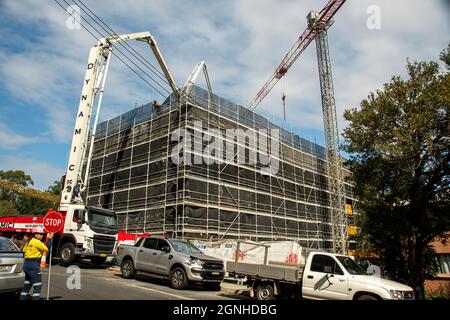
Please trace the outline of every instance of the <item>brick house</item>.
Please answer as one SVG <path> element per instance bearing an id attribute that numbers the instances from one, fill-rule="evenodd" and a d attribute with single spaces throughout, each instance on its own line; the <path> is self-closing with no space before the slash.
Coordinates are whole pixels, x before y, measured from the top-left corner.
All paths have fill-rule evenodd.
<path id="1" fill-rule="evenodd" d="M 440 241 L 435 241 L 433 245 L 437 254 L 437 256 L 439 267 L 439 271 L 437 275 L 432 279 L 425 281 L 425 287 L 428 294 L 439 294 L 441 291 L 449 300 L 450 296 L 450 243 L 443 243 Z"/>

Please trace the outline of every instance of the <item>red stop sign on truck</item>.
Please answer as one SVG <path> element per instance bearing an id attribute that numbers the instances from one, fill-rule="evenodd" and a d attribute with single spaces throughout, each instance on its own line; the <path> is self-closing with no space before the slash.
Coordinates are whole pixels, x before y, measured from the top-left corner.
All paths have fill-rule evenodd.
<path id="1" fill-rule="evenodd" d="M 50 211 L 52 212 L 47 213 L 44 218 L 43 221 L 44 228 L 46 232 L 51 233 L 55 233 L 59 231 L 63 228 L 64 224 L 64 217 L 59 213 L 55 211 Z"/>

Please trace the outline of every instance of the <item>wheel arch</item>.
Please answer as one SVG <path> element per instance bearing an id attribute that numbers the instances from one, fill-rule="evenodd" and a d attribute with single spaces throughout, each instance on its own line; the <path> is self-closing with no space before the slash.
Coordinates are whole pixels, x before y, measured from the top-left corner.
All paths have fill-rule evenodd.
<path id="1" fill-rule="evenodd" d="M 77 242 L 75 236 L 71 234 L 65 234 L 59 239 L 58 244 L 57 251 L 59 255 L 60 251 L 60 250 L 63 245 L 67 243 L 72 243 L 76 248 L 77 246 Z"/>
<path id="2" fill-rule="evenodd" d="M 176 262 L 178 263 L 174 263 L 170 268 L 169 273 L 173 271 L 175 268 L 179 267 L 183 269 L 185 273 L 187 272 L 186 268 L 183 265 L 183 264 Z"/>
<path id="3" fill-rule="evenodd" d="M 281 290 L 280 285 L 281 284 L 277 281 L 269 279 L 262 279 L 256 278 L 255 280 L 254 278 L 253 287 L 254 291 L 258 285 L 266 283 L 271 284 L 274 290 L 274 295 L 277 296 L 279 295 Z"/>
<path id="4" fill-rule="evenodd" d="M 119 264 L 121 264 L 126 261 L 130 261 L 129 260 L 133 263 L 133 267 L 135 264 L 134 260 L 130 254 L 128 254 L 126 255 L 121 259 L 121 263 Z"/>
<path id="5" fill-rule="evenodd" d="M 378 300 L 382 300 L 382 298 L 381 296 L 377 294 L 372 292 L 362 291 L 357 291 L 353 296 L 353 300 L 358 300 L 360 296 L 366 295 L 371 296 L 377 299 Z"/>

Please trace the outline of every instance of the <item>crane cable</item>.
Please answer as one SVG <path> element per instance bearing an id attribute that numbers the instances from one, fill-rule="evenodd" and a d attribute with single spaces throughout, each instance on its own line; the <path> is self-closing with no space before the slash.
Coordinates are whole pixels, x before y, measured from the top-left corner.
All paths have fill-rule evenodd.
<path id="1" fill-rule="evenodd" d="M 148 84 L 163 97 L 171 94 L 171 92 L 164 88 L 163 89 L 167 94 L 165 95 L 145 79 L 142 75 L 138 73 L 127 63 L 117 55 L 116 55 L 123 64 L 124 64 L 133 72 L 145 82 Z M 66 9 L 58 0 L 53 0 L 67 13 L 89 33 L 98 41 L 101 40 L 95 36 L 92 31 L 82 24 L 80 20 L 76 18 L 73 14 L 69 13 Z M 97 25 L 101 26 L 99 22 L 89 14 L 85 11 L 88 10 L 99 20 L 110 30 L 115 34 L 114 30 L 113 30 L 90 9 L 85 4 L 78 0 L 87 10 L 80 9 L 90 17 Z M 123 56 L 135 66 L 141 70 L 144 74 L 161 87 L 161 85 L 146 72 L 133 61 L 126 55 L 115 46 L 115 49 Z M 132 54 L 129 49 L 125 47 L 124 50 L 133 55 L 139 62 L 143 64 L 149 69 L 148 63 L 151 65 L 142 55 L 135 51 L 140 58 L 136 57 L 136 55 Z M 107 38 L 103 34 L 88 21 L 86 19 L 86 23 L 99 34 L 103 38 Z M 188 101 L 192 103 L 196 102 L 191 97 L 180 92 L 181 95 Z M 209 102 L 213 106 L 218 107 L 217 103 Z M 168 80 L 164 78 L 164 83 L 168 85 Z M 66 0 L 62 0 L 68 5 L 70 5 Z M 123 44 L 121 43 L 125 41 L 119 41 L 118 43 Z M 198 96 L 198 98 L 203 99 L 202 97 Z M 127 45 L 132 49 L 132 46 Z M 103 31 L 106 29 L 102 27 Z M 110 34 L 107 32 L 108 36 Z"/>
<path id="2" fill-rule="evenodd" d="M 167 96 L 164 94 L 151 83 L 135 70 L 125 61 L 118 55 L 114 55 L 127 67 L 140 78 L 145 82 L 154 90 L 159 93 L 163 97 Z M 141 68 L 132 60 L 125 54 L 119 49 L 116 47 L 114 48 L 124 57 L 134 65 L 140 69 L 143 73 L 160 87 L 164 91 L 168 94 L 171 92 L 165 88 L 159 83 L 151 76 Z M 100 40 L 94 33 L 81 23 L 81 21 L 76 18 L 72 13 L 67 12 L 63 5 L 57 0 L 53 0 L 65 11 L 90 34 L 98 41 Z M 103 37 L 102 33 L 97 30 L 90 22 L 86 20 L 86 23 L 99 34 L 100 34 L 101 38 Z M 67 1 L 63 0 L 67 5 L 71 5 Z"/>
<path id="3" fill-rule="evenodd" d="M 284 120 L 286 123 L 286 116 L 285 103 L 286 97 L 285 92 L 285 90 L 284 86 L 285 88 L 284 78 L 282 78 L 281 80 L 281 84 L 282 100 L 282 106 L 283 110 Z"/>
<path id="4" fill-rule="evenodd" d="M 164 82 L 167 82 L 167 80 L 162 72 L 143 56 L 126 41 L 123 40 L 116 43 L 119 44 L 123 47 L 142 63 L 151 71 L 156 75 Z M 87 15 L 101 27 L 104 31 L 108 33 L 112 32 L 112 35 L 119 36 L 114 30 L 99 17 L 88 7 L 80 0 L 72 0 L 75 4 L 83 6 L 86 10 L 82 9 Z M 125 46 L 133 51 L 132 52 L 125 48 Z M 91 14 L 96 18 L 92 18 Z M 96 19 L 99 21 L 94 20 Z"/>

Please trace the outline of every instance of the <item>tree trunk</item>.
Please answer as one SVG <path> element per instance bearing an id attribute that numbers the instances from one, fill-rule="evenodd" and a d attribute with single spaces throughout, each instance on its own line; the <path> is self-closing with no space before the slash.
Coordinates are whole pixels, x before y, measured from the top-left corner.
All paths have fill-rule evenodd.
<path id="1" fill-rule="evenodd" d="M 423 247 L 419 241 L 417 241 L 417 235 L 413 234 L 412 236 L 408 238 L 408 269 L 410 281 L 409 282 L 415 293 L 416 300 L 424 300 L 424 285 L 425 279 L 423 271 L 424 266 L 422 262 L 423 251 Z"/>

